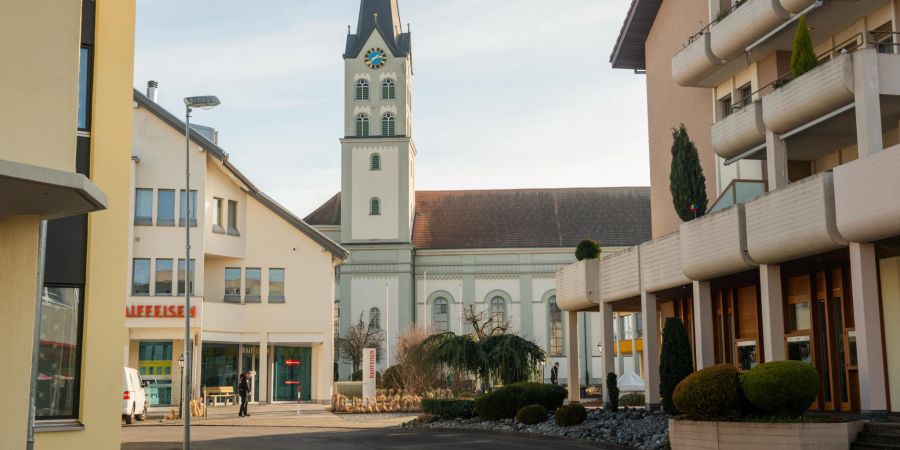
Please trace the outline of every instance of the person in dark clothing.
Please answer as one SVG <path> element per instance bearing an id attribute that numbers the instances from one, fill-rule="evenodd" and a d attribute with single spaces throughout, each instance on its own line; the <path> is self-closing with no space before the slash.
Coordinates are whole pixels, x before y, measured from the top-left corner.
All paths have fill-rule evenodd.
<path id="1" fill-rule="evenodd" d="M 249 417 L 248 408 L 248 404 L 250 393 L 250 387 L 249 374 L 246 372 L 240 374 L 239 383 L 239 392 L 241 404 L 240 405 L 239 416 L 245 417 Z"/>
<path id="2" fill-rule="evenodd" d="M 558 378 L 559 364 L 557 361 L 551 369 L 550 380 L 551 384 L 556 385 L 558 384 Z"/>

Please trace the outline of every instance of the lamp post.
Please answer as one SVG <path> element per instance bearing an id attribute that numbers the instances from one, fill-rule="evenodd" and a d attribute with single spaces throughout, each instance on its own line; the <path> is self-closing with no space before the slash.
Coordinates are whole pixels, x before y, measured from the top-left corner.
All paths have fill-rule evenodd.
<path id="1" fill-rule="evenodd" d="M 192 289 L 190 263 L 190 223 L 192 207 L 190 199 L 190 119 L 193 108 L 206 109 L 211 109 L 221 104 L 216 96 L 197 96 L 184 98 L 186 109 L 185 131 L 186 147 L 185 155 L 186 159 L 185 183 L 185 235 L 186 239 L 185 278 L 185 338 L 184 342 L 185 350 L 183 355 L 186 369 L 184 373 L 185 379 L 185 392 L 183 396 L 191 396 L 191 380 L 192 376 L 190 326 L 190 298 Z M 184 435 L 183 450 L 190 450 L 190 401 L 183 401 Z"/>

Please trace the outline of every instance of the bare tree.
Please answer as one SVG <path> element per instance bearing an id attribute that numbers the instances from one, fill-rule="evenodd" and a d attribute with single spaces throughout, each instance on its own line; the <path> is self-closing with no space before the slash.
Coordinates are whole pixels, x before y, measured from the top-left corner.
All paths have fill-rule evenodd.
<path id="1" fill-rule="evenodd" d="M 397 364 L 397 375 L 399 387 L 410 392 L 422 393 L 434 386 L 439 377 L 439 365 L 430 360 L 422 344 L 429 335 L 425 329 L 412 325 L 398 336 L 396 352 Z"/>
<path id="2" fill-rule="evenodd" d="M 476 336 L 479 341 L 483 341 L 487 337 L 507 334 L 511 328 L 511 322 L 509 317 L 505 316 L 496 316 L 492 315 L 485 309 L 479 309 L 472 305 L 468 305 L 464 311 L 464 319 L 473 329 Z"/>
<path id="3" fill-rule="evenodd" d="M 374 348 L 378 349 L 376 358 L 380 361 L 383 355 L 382 346 L 385 338 L 385 334 L 383 330 L 365 321 L 361 312 L 359 321 L 347 329 L 347 333 L 338 339 L 338 344 L 340 348 L 341 357 L 343 361 L 351 364 L 354 373 L 359 370 L 362 363 L 363 354 L 363 350 L 367 348 Z"/>

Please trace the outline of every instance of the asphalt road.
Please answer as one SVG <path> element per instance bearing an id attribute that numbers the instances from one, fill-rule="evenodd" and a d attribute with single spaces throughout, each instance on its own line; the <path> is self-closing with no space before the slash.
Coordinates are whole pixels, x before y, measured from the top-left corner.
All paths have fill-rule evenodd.
<path id="1" fill-rule="evenodd" d="M 433 432 L 396 429 L 351 429 L 291 427 L 192 426 L 192 450 L 271 450 L 324 449 L 332 450 L 367 449 L 433 449 L 437 450 L 486 449 L 546 450 L 551 449 L 585 449 L 590 447 L 565 442 L 476 433 L 456 432 Z M 181 450 L 182 427 L 169 426 L 141 426 L 137 427 L 123 427 L 122 432 L 122 450 Z"/>

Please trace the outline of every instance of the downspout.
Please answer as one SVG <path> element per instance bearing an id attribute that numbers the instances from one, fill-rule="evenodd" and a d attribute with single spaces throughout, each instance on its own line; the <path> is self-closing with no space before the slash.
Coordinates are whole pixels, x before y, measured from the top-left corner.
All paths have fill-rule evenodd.
<path id="1" fill-rule="evenodd" d="M 26 450 L 33 450 L 35 442 L 34 431 L 34 425 L 36 410 L 36 381 L 38 370 L 40 347 L 41 321 L 46 247 L 47 220 L 41 220 L 39 226 L 36 291 L 36 299 L 34 317 L 34 323 L 31 376 L 30 383 L 29 395 Z"/>
<path id="2" fill-rule="evenodd" d="M 418 325 L 417 308 L 417 285 L 416 254 L 416 248 L 413 244 L 411 251 L 412 284 L 412 321 L 414 325 Z"/>
<path id="3" fill-rule="evenodd" d="M 590 371 L 592 364 L 592 360 L 593 356 L 591 348 L 588 345 L 588 316 L 586 311 L 582 313 L 583 323 L 583 337 L 585 352 L 584 350 L 585 373 L 585 377 L 584 384 L 586 387 L 591 385 L 590 378 Z"/>

